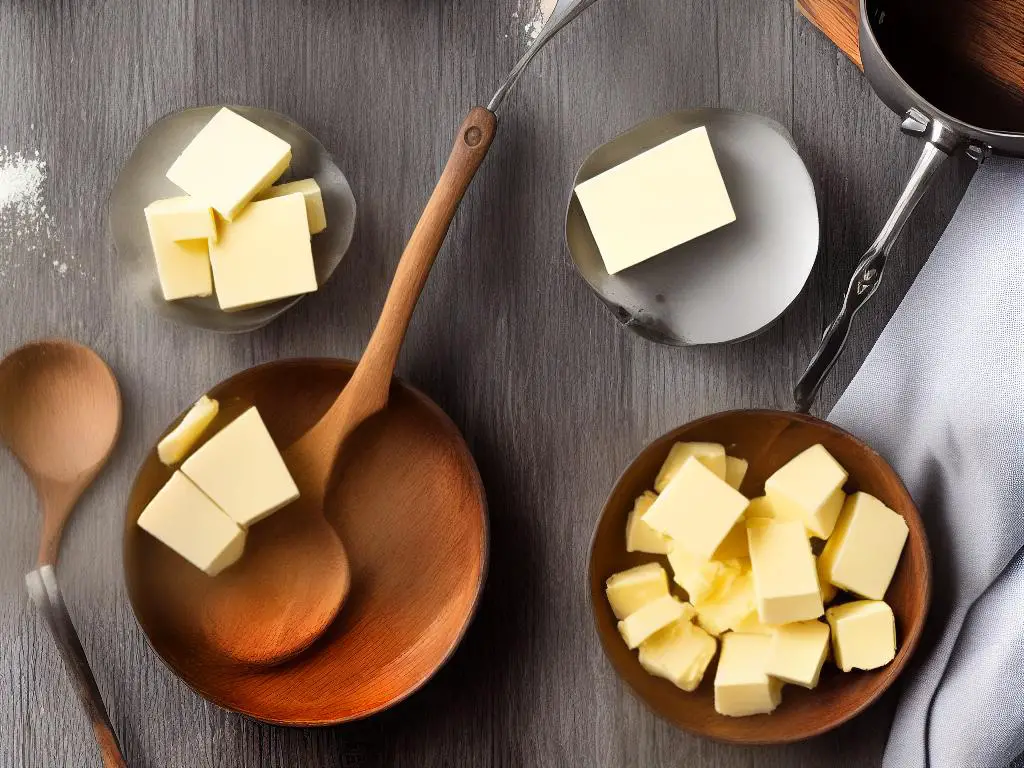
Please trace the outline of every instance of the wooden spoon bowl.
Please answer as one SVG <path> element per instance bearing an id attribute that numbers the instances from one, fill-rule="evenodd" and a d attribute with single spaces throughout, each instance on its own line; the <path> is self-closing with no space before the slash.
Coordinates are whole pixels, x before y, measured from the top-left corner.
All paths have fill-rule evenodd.
<path id="1" fill-rule="evenodd" d="M 293 658 L 274 666 L 248 666 L 224 654 L 216 638 L 210 636 L 202 620 L 216 594 L 216 583 L 137 527 L 138 515 L 171 474 L 153 452 L 144 461 L 129 499 L 124 530 L 125 575 L 131 606 L 151 645 L 173 672 L 204 697 L 221 706 L 267 722 L 290 725 L 329 725 L 362 718 L 395 704 L 422 686 L 451 655 L 464 633 L 475 610 L 484 580 L 488 545 L 485 495 L 475 464 L 457 428 L 428 397 L 394 379 L 386 408 L 345 441 L 325 508 L 326 517 L 344 543 L 350 559 L 351 589 L 339 616 L 313 646 Z M 341 360 L 295 360 L 274 363 L 242 372 L 214 388 L 210 394 L 222 404 L 217 426 L 255 404 L 281 448 L 285 448 L 308 432 L 326 412 L 351 377 L 355 364 Z M 287 523 L 288 508 L 252 528 Z"/>
<path id="2" fill-rule="evenodd" d="M 904 484 L 884 459 L 855 437 L 827 422 L 801 414 L 760 410 L 719 413 L 679 427 L 648 446 L 619 478 L 597 524 L 592 541 L 589 564 L 589 591 L 596 628 L 603 648 L 617 673 L 650 709 L 679 728 L 722 741 L 751 744 L 787 743 L 806 739 L 832 729 L 856 716 L 879 698 L 904 669 L 920 640 L 930 600 L 931 582 L 930 555 L 922 520 Z M 761 495 L 765 479 L 797 453 L 821 442 L 850 473 L 848 488 L 870 492 L 904 517 L 909 527 L 909 538 L 886 597 L 895 614 L 898 646 L 896 657 L 889 665 L 875 671 L 842 673 L 828 661 L 817 688 L 809 691 L 789 684 L 784 688 L 782 704 L 772 714 L 740 718 L 725 717 L 714 712 L 713 683 L 717 663 L 710 666 L 699 689 L 692 693 L 683 692 L 667 681 L 648 674 L 640 665 L 635 651 L 628 650 L 617 631 L 616 620 L 605 598 L 604 582 L 613 573 L 658 559 L 669 569 L 664 557 L 625 551 L 624 535 L 626 519 L 636 496 L 653 487 L 656 474 L 675 441 L 707 441 L 725 444 L 729 454 L 748 460 L 750 466 L 741 490 L 748 496 Z"/>

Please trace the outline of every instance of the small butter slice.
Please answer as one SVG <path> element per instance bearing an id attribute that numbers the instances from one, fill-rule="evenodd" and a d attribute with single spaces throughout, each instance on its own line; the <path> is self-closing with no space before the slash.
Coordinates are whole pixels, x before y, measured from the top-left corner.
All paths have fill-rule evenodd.
<path id="1" fill-rule="evenodd" d="M 621 620 L 634 613 L 648 603 L 658 598 L 669 594 L 667 574 L 660 563 L 648 563 L 613 575 L 606 580 L 606 595 L 616 618 Z"/>
<path id="2" fill-rule="evenodd" d="M 175 238 L 183 232 L 174 219 L 150 208 L 146 209 L 145 214 L 162 294 L 166 301 L 174 301 L 186 298 L 210 296 L 213 291 L 208 241 L 204 239 L 188 239 L 179 241 Z"/>
<path id="3" fill-rule="evenodd" d="M 674 548 L 681 547 L 697 558 L 709 560 L 735 524 L 741 517 L 748 503 L 747 499 L 699 461 L 696 457 L 690 456 L 642 519 L 654 529 L 672 538 Z"/>
<path id="4" fill-rule="evenodd" d="M 216 222 L 212 208 L 188 196 L 179 196 L 155 201 L 147 206 L 144 212 L 152 230 L 155 221 L 163 233 L 174 241 L 202 240 L 215 241 L 217 237 Z"/>
<path id="5" fill-rule="evenodd" d="M 821 671 L 828 652 L 830 630 L 827 624 L 815 620 L 811 621 L 790 623 L 776 628 L 772 635 L 766 668 L 767 674 L 786 682 L 814 689 L 817 685 Z"/>
<path id="6" fill-rule="evenodd" d="M 727 589 L 731 584 L 743 571 L 742 564 L 736 560 L 721 561 L 713 560 L 703 560 L 692 555 L 684 549 L 676 547 L 667 556 L 673 575 L 673 581 L 685 590 L 690 601 L 696 605 L 701 604 Z"/>
<path id="7" fill-rule="evenodd" d="M 692 605 L 685 603 L 670 595 L 657 598 L 617 623 L 619 631 L 630 650 L 635 649 L 645 640 L 659 630 L 678 620 L 688 621 L 694 617 L 694 610 Z"/>
<path id="8" fill-rule="evenodd" d="M 306 207 L 309 231 L 311 235 L 318 234 L 327 228 L 326 213 L 320 188 L 315 179 L 310 178 L 286 183 L 270 187 L 257 195 L 254 200 L 263 200 L 298 193 L 303 195 Z"/>
<path id="9" fill-rule="evenodd" d="M 715 639 L 687 619 L 678 621 L 660 630 L 643 642 L 639 648 L 639 662 L 648 673 L 668 680 L 684 691 L 691 692 L 698 688 L 708 666 L 715 654 L 717 647 Z"/>
<path id="10" fill-rule="evenodd" d="M 138 525 L 171 549 L 211 576 L 215 576 L 240 558 L 244 550 L 245 532 L 225 514 L 183 474 L 179 471 L 174 474 L 146 507 L 138 519 Z"/>
<path id="11" fill-rule="evenodd" d="M 848 497 L 835 529 L 820 557 L 819 571 L 828 582 L 865 598 L 876 600 L 883 599 L 893 576 L 908 536 L 908 527 L 904 518 L 870 494 L 859 492 Z"/>
<path id="12" fill-rule="evenodd" d="M 832 532 L 845 499 L 842 489 L 848 478 L 848 473 L 821 444 L 817 444 L 800 453 L 768 478 L 765 483 L 765 491 L 780 516 L 789 519 L 802 519 L 812 535 L 826 540 Z"/>
<path id="13" fill-rule="evenodd" d="M 853 669 L 870 670 L 884 666 L 894 659 L 896 648 L 895 621 L 891 607 L 882 601 L 862 600 L 829 607 L 825 614 L 832 631 L 832 643 L 836 664 L 845 673 Z"/>
<path id="14" fill-rule="evenodd" d="M 770 521 L 764 524 L 748 525 L 748 541 L 753 572 L 759 620 L 767 624 L 781 624 L 818 618 L 824 611 L 814 558 L 803 525 L 796 521 Z"/>
<path id="15" fill-rule="evenodd" d="M 738 457 L 726 456 L 725 481 L 735 489 L 739 490 L 746 475 L 749 466 L 747 461 Z"/>
<path id="16" fill-rule="evenodd" d="M 715 697 L 715 709 L 719 714 L 736 717 L 771 713 L 781 702 L 782 682 L 767 675 L 766 668 L 772 638 L 763 635 L 732 633 L 725 634 L 721 639 L 722 648 L 714 685 Z"/>
<path id="17" fill-rule="evenodd" d="M 204 395 L 193 406 L 178 425 L 165 437 L 158 444 L 158 455 L 161 462 L 169 466 L 179 463 L 188 453 L 212 422 L 219 411 L 219 403 Z"/>
<path id="18" fill-rule="evenodd" d="M 726 587 L 696 607 L 696 620 L 699 625 L 711 634 L 716 636 L 745 624 L 757 616 L 755 594 L 752 574 L 747 567 Z"/>
<path id="19" fill-rule="evenodd" d="M 241 526 L 246 527 L 268 516 L 299 497 L 299 492 L 282 458 L 257 410 L 253 406 L 211 438 L 183 463 L 181 470 L 231 518 Z"/>
<path id="20" fill-rule="evenodd" d="M 288 143 L 256 124 L 224 107 L 203 128 L 175 161 L 167 173 L 167 178 L 191 196 L 209 205 L 228 221 L 233 220 L 254 196 L 268 187 L 282 175 L 290 163 L 291 149 Z"/>
<path id="21" fill-rule="evenodd" d="M 233 221 L 222 225 L 220 240 L 210 246 L 210 256 L 219 304 L 222 309 L 231 311 L 264 304 L 276 300 L 314 291 L 318 288 L 303 197 L 300 193 L 252 203 Z"/>
<path id="22" fill-rule="evenodd" d="M 626 529 L 626 551 L 631 552 L 641 552 L 653 554 L 667 554 L 671 548 L 671 541 L 662 534 L 653 529 L 641 519 L 646 512 L 656 499 L 657 495 L 649 491 L 636 499 L 633 508 L 628 515 Z"/>
<path id="23" fill-rule="evenodd" d="M 725 449 L 722 445 L 713 443 L 685 442 L 678 442 L 673 445 L 655 480 L 655 491 L 661 494 L 689 457 L 695 457 L 722 479 L 726 479 L 727 466 Z"/>
<path id="24" fill-rule="evenodd" d="M 736 624 L 733 628 L 735 632 L 743 634 L 758 634 L 770 636 L 779 625 L 770 625 L 762 623 L 759 619 L 755 610 L 744 620 Z"/>

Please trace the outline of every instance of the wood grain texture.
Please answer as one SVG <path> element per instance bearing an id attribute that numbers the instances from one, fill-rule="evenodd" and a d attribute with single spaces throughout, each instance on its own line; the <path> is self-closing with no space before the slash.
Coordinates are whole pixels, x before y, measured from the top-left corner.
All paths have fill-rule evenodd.
<path id="1" fill-rule="evenodd" d="M 651 715 L 617 678 L 601 652 L 585 596 L 588 537 L 616 476 L 643 446 L 660 434 L 704 414 L 735 407 L 788 407 L 792 385 L 838 306 L 850 274 L 905 182 L 919 151 L 847 58 L 782 0 L 603 0 L 540 55 L 504 108 L 498 140 L 464 201 L 413 318 L 397 372 L 440 404 L 462 431 L 481 470 L 490 508 L 492 559 L 479 613 L 455 656 L 430 684 L 390 713 L 353 725 L 313 731 L 266 726 L 225 712 L 199 698 L 156 660 L 129 610 L 121 572 L 121 536 L 127 491 L 145 451 L 171 419 L 217 381 L 251 364 L 293 356 L 358 356 L 367 343 L 399 256 L 451 150 L 451 138 L 469 106 L 487 98 L 520 54 L 523 32 L 518 0 L 372 0 L 277 2 L 270 0 L 95 1 L 0 4 L 0 145 L 35 150 L 50 164 L 45 194 L 56 224 L 41 256 L 0 229 L 0 255 L 17 263 L 0 282 L 0 349 L 43 335 L 69 335 L 98 349 L 120 376 L 127 411 L 120 448 L 66 530 L 60 572 L 66 597 L 130 765 L 152 768 L 547 766 L 723 766 L 730 768 L 876 765 L 881 757 L 893 696 L 835 732 L 803 744 L 765 749 L 726 746 L 687 735 Z M 764 111 L 790 128 L 819 188 L 824 250 L 804 293 L 776 326 L 755 340 L 731 347 L 681 350 L 657 347 L 622 330 L 569 267 L 561 233 L 570 181 L 587 152 L 638 122 L 672 110 L 706 104 Z M 205 103 L 250 103 L 285 111 L 322 140 L 351 180 L 361 209 L 354 246 L 328 286 L 264 330 L 239 338 L 172 327 L 140 307 L 117 269 L 104 222 L 104 195 L 144 127 L 168 110 Z M 99 766 L 91 733 L 24 594 L 22 577 L 32 567 L 38 522 L 28 482 L 9 458 L 0 455 L 0 506 L 6 518 L 0 553 L 0 766 Z M 949 219 L 972 169 L 967 163 L 950 165 L 892 253 L 885 282 L 857 323 L 846 353 L 818 399 L 825 413 L 856 371 Z M 50 261 L 73 256 L 84 274 L 55 275 Z"/>

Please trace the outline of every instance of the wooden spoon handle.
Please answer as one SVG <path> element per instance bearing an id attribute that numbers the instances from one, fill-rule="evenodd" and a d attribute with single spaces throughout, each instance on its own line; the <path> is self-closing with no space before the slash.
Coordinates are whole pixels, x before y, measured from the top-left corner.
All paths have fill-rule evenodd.
<path id="1" fill-rule="evenodd" d="M 128 768 L 106 711 L 98 688 L 76 630 L 66 607 L 52 567 L 47 565 L 26 575 L 26 583 L 29 595 L 38 610 L 45 620 L 68 670 L 71 675 L 73 684 L 93 727 L 105 768 Z"/>

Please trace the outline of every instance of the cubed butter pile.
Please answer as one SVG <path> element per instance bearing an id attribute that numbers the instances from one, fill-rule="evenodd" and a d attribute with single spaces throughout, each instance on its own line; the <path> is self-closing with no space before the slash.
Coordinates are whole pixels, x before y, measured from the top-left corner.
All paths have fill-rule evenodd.
<path id="1" fill-rule="evenodd" d="M 328 226 L 321 191 L 315 180 L 307 179 L 271 186 L 289 168 L 292 148 L 282 139 L 225 107 L 219 111 L 175 160 L 166 176 L 187 195 L 153 202 L 144 209 L 163 296 L 168 301 L 216 294 L 221 310 L 234 311 L 317 290 L 317 286 L 310 238 Z"/>
<path id="2" fill-rule="evenodd" d="M 298 498 L 299 492 L 274 442 L 256 408 L 252 406 L 195 450 L 191 451 L 218 414 L 218 403 L 204 396 L 158 445 L 158 455 L 163 463 L 172 466 L 184 461 L 144 510 L 138 520 L 138 525 L 208 575 L 215 576 L 242 557 L 248 528 Z"/>
<path id="3" fill-rule="evenodd" d="M 654 561 L 611 576 L 605 590 L 627 647 L 638 650 L 640 663 L 650 674 L 667 679 L 687 692 L 697 689 L 720 644 L 722 648 L 714 681 L 715 710 L 724 715 L 741 716 L 770 713 L 781 703 L 784 683 L 815 689 L 831 648 L 836 666 L 843 671 L 876 669 L 895 658 L 896 635 L 893 611 L 883 600 L 905 545 L 909 529 L 901 516 L 867 493 L 845 494 L 849 474 L 822 445 L 814 445 L 787 462 L 766 480 L 763 495 L 749 500 L 741 491 L 748 467 L 745 460 L 727 455 L 724 446 L 713 443 L 676 443 L 655 479 L 654 488 L 637 498 L 626 520 L 626 551 L 666 556 L 673 583 L 686 593 L 687 603 L 672 593 L 666 568 Z M 819 558 L 812 551 L 811 537 L 826 541 Z M 826 608 L 842 594 L 844 601 Z"/>

